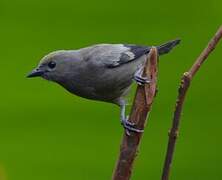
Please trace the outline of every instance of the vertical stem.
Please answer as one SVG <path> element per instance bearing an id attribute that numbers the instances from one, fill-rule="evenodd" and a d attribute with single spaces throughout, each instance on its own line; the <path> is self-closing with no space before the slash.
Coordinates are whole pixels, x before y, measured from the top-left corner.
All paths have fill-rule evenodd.
<path id="1" fill-rule="evenodd" d="M 176 108 L 175 108 L 173 121 L 171 130 L 169 132 L 169 138 L 167 152 L 162 176 L 162 180 L 168 180 L 169 178 L 170 169 L 172 161 L 174 151 L 177 137 L 178 137 L 180 120 L 182 109 L 183 104 L 185 99 L 186 93 L 189 87 L 190 83 L 190 79 L 188 73 L 184 73 L 183 78 L 182 76 L 181 84 L 179 90 L 178 96 L 176 104 Z"/>
<path id="2" fill-rule="evenodd" d="M 181 84 L 179 89 L 178 96 L 176 104 L 176 108 L 174 114 L 173 121 L 171 129 L 169 133 L 169 137 L 167 151 L 162 175 L 162 180 L 169 180 L 170 169 L 171 167 L 177 137 L 178 136 L 180 120 L 182 110 L 187 91 L 194 76 L 205 61 L 209 55 L 214 49 L 219 41 L 222 37 L 222 25 L 210 41 L 207 46 L 196 60 L 188 72 L 184 73 L 183 78 L 182 76 Z"/>
<path id="3" fill-rule="evenodd" d="M 146 121 L 147 115 L 150 111 L 152 103 L 153 102 L 156 90 L 157 72 L 157 67 L 158 53 L 156 48 L 152 48 L 149 54 L 144 68 L 143 75 L 148 77 L 151 81 L 152 82 L 143 86 L 138 85 L 135 96 L 129 119 L 129 121 L 135 123 L 137 127 L 137 128 L 142 129 L 144 128 Z M 142 134 L 143 133 L 134 133 L 132 132 L 130 136 L 125 135 L 124 133 L 120 151 L 119 158 L 116 165 L 113 176 L 113 180 L 129 180 L 131 176 L 132 171 L 133 163 L 138 152 L 138 148 L 141 140 Z"/>

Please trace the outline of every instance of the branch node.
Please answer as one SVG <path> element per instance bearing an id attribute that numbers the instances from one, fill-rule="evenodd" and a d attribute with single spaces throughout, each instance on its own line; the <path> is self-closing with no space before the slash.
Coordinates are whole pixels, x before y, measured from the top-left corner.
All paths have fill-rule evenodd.
<path id="1" fill-rule="evenodd" d="M 168 136 L 173 138 L 177 138 L 179 135 L 179 130 L 178 129 L 175 131 L 171 129 L 168 131 Z"/>

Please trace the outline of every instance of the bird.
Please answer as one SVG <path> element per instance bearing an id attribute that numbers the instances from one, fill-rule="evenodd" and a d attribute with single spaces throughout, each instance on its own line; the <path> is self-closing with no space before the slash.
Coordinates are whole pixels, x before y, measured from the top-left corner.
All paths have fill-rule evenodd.
<path id="1" fill-rule="evenodd" d="M 57 83 L 71 93 L 84 98 L 116 104 L 120 107 L 120 120 L 127 133 L 132 132 L 142 133 L 145 130 L 136 128 L 134 124 L 128 121 L 128 116 L 125 115 L 126 107 L 126 103 L 125 96 L 129 93 L 131 85 L 134 81 L 140 85 L 143 85 L 150 82 L 150 80 L 142 76 L 142 73 L 147 56 L 153 46 L 138 45 L 132 44 L 98 44 L 74 50 L 59 50 L 51 52 L 42 58 L 36 68 L 33 69 L 27 76 L 28 78 L 37 77 L 41 77 L 44 79 Z M 170 52 L 174 47 L 180 43 L 180 39 L 176 39 L 155 47 L 156 47 L 158 52 L 158 56 Z"/>

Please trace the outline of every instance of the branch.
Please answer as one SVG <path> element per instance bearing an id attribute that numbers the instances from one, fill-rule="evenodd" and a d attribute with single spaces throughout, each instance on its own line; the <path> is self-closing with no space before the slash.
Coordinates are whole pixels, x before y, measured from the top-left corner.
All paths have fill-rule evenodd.
<path id="1" fill-rule="evenodd" d="M 151 81 L 150 83 L 143 86 L 138 85 L 135 96 L 129 119 L 129 121 L 134 123 L 136 124 L 138 129 L 144 129 L 144 127 L 146 122 L 147 114 L 150 112 L 152 103 L 154 99 L 156 91 L 157 73 L 157 65 L 158 55 L 157 50 L 156 48 L 152 48 L 147 58 L 146 63 L 144 67 L 143 75 L 144 77 L 148 77 Z M 138 147 L 141 140 L 142 134 L 143 133 L 133 133 L 133 131 L 129 137 L 125 133 L 123 136 L 122 145 L 121 143 L 120 153 L 113 176 L 113 180 L 129 180 L 130 178 L 134 160 L 138 152 Z"/>
<path id="2" fill-rule="evenodd" d="M 162 180 L 168 180 L 169 178 L 170 169 L 172 161 L 175 145 L 179 130 L 179 128 L 181 113 L 186 95 L 187 91 L 194 76 L 212 51 L 213 51 L 219 41 L 222 37 L 222 26 L 221 26 L 216 33 L 207 46 L 202 52 L 188 72 L 185 72 L 182 77 L 181 84 L 179 89 L 178 96 L 176 104 L 176 108 L 174 112 L 174 114 L 172 126 L 170 131 L 169 132 L 169 138 L 167 152 L 164 167 L 163 169 Z"/>

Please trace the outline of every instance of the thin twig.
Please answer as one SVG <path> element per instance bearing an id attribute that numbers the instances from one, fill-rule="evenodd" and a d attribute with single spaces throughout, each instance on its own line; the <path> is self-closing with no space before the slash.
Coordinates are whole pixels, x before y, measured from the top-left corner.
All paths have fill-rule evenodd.
<path id="1" fill-rule="evenodd" d="M 147 115 L 150 112 L 152 103 L 154 99 L 156 90 L 157 74 L 157 65 L 158 55 L 157 50 L 156 48 L 152 48 L 149 54 L 144 68 L 143 75 L 144 77 L 148 77 L 151 81 L 152 82 L 143 86 L 138 85 L 135 96 L 129 119 L 129 121 L 134 123 L 136 124 L 138 129 L 143 129 L 145 126 Z M 120 150 L 119 158 L 117 162 L 115 170 L 113 176 L 113 180 L 129 180 L 130 178 L 134 160 L 138 152 L 138 148 L 142 135 L 142 133 L 131 133 L 130 137 L 124 133 L 123 138 Z"/>
<path id="2" fill-rule="evenodd" d="M 179 130 L 179 128 L 181 113 L 186 95 L 188 89 L 190 85 L 191 81 L 196 73 L 207 58 L 209 55 L 214 49 L 219 41 L 222 37 L 222 26 L 221 26 L 216 33 L 207 46 L 202 52 L 188 72 L 185 72 L 182 77 L 181 84 L 179 90 L 176 104 L 176 108 L 174 112 L 174 114 L 172 126 L 170 131 L 169 132 L 169 138 L 167 152 L 164 167 L 163 169 L 162 180 L 168 180 L 169 178 L 170 171 L 175 145 Z"/>

